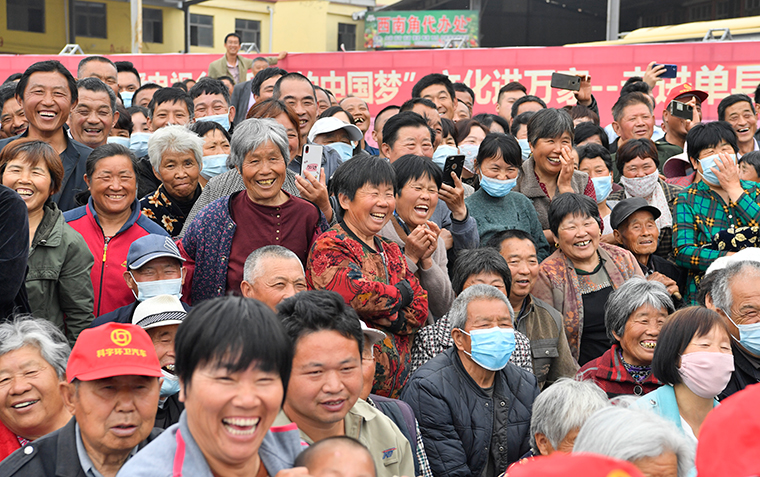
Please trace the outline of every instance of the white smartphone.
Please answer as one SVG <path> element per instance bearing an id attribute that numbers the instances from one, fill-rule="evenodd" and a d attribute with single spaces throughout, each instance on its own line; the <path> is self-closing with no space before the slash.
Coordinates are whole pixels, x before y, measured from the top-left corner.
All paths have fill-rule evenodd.
<path id="1" fill-rule="evenodd" d="M 316 180 L 319 180 L 321 168 L 323 146 L 315 144 L 306 144 L 303 147 L 302 159 L 301 176 L 305 178 L 305 172 L 309 172 Z"/>

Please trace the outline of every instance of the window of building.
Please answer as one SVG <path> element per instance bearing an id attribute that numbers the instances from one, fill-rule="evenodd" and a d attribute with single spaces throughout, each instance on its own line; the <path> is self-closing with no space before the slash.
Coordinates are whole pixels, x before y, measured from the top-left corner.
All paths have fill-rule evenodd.
<path id="1" fill-rule="evenodd" d="M 712 4 L 708 3 L 706 4 L 700 4 L 689 7 L 689 21 L 695 21 L 712 20 Z"/>
<path id="2" fill-rule="evenodd" d="M 7 0 L 6 6 L 7 26 L 8 31 L 9 30 L 45 33 L 45 0 Z"/>
<path id="3" fill-rule="evenodd" d="M 161 9 L 147 8 L 143 8 L 143 42 L 159 43 L 163 43 L 163 12 Z"/>
<path id="4" fill-rule="evenodd" d="M 344 47 L 345 51 L 356 51 L 356 25 L 352 24 L 338 23 L 338 51 L 341 51 Z"/>
<path id="5" fill-rule="evenodd" d="M 241 43 L 255 43 L 257 47 L 261 48 L 260 38 L 261 39 L 261 21 L 242 19 L 235 19 L 235 31 L 241 38 Z"/>
<path id="6" fill-rule="evenodd" d="M 190 42 L 191 46 L 208 47 L 213 47 L 213 16 L 196 14 L 190 14 Z"/>
<path id="7" fill-rule="evenodd" d="M 745 0 L 745 14 L 752 15 L 754 15 L 760 12 L 760 0 Z"/>
<path id="8" fill-rule="evenodd" d="M 106 4 L 102 3 L 79 1 L 74 1 L 75 31 L 77 36 L 97 38 L 107 38 L 107 30 L 106 25 L 107 21 L 106 8 Z"/>

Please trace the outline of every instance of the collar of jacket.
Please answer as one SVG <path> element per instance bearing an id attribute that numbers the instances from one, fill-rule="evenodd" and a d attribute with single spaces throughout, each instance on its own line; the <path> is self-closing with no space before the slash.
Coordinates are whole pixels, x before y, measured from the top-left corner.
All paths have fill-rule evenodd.
<path id="1" fill-rule="evenodd" d="M 451 353 L 452 359 L 454 366 L 458 373 L 464 377 L 466 382 L 479 397 L 488 400 L 492 400 L 496 399 L 496 396 L 501 396 L 505 395 L 504 391 L 505 385 L 504 369 L 495 372 L 493 388 L 493 398 L 487 395 L 481 386 L 477 384 L 467 371 L 464 366 L 459 356 L 456 344 L 444 352 Z M 510 366 L 509 362 L 506 366 Z"/>
<path id="2" fill-rule="evenodd" d="M 535 160 L 531 154 L 531 157 L 523 163 L 518 180 L 519 186 L 519 191 L 527 197 L 530 198 L 546 198 L 546 194 L 544 193 L 535 177 Z"/>
<path id="3" fill-rule="evenodd" d="M 57 450 L 56 477 L 75 477 L 84 476 L 78 456 L 76 445 L 76 418 L 74 416 L 60 431 L 57 441 Z"/>
<path id="4" fill-rule="evenodd" d="M 63 216 L 55 203 L 49 199 L 43 207 L 44 213 L 43 218 L 38 227 L 32 242 L 32 250 L 38 246 L 56 247 L 61 244 L 63 232 Z"/>
<path id="5" fill-rule="evenodd" d="M 141 212 L 141 208 L 138 200 L 136 198 L 131 205 L 131 214 L 123 225 L 119 230 L 114 236 L 118 235 L 128 229 L 137 222 Z M 99 222 L 99 218 L 96 211 L 94 206 L 94 202 L 92 196 L 88 200 L 87 209 L 92 215 L 95 221 L 102 230 L 102 227 Z"/>

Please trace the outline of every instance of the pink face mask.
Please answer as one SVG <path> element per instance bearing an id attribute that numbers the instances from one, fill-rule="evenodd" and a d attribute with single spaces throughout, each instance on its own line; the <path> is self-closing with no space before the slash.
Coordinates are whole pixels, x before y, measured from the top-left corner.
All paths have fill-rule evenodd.
<path id="1" fill-rule="evenodd" d="M 734 360 L 731 354 L 716 352 L 695 352 L 681 355 L 681 366 L 678 371 L 685 385 L 697 396 L 707 399 L 713 398 L 725 389 L 734 370 Z"/>

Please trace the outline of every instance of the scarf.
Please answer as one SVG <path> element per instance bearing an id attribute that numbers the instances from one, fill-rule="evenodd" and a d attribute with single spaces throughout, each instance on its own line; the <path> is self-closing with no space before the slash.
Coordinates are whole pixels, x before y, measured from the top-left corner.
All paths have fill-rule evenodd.
<path id="1" fill-rule="evenodd" d="M 658 209 L 661 213 L 660 217 L 655 220 L 658 230 L 662 230 L 663 228 L 672 227 L 673 221 L 669 206 L 662 187 L 659 183 L 659 172 L 656 171 L 646 176 L 638 178 L 628 178 L 624 176 L 620 178 L 620 182 L 624 186 L 627 197 L 641 197 L 645 199 L 648 204 Z"/>

